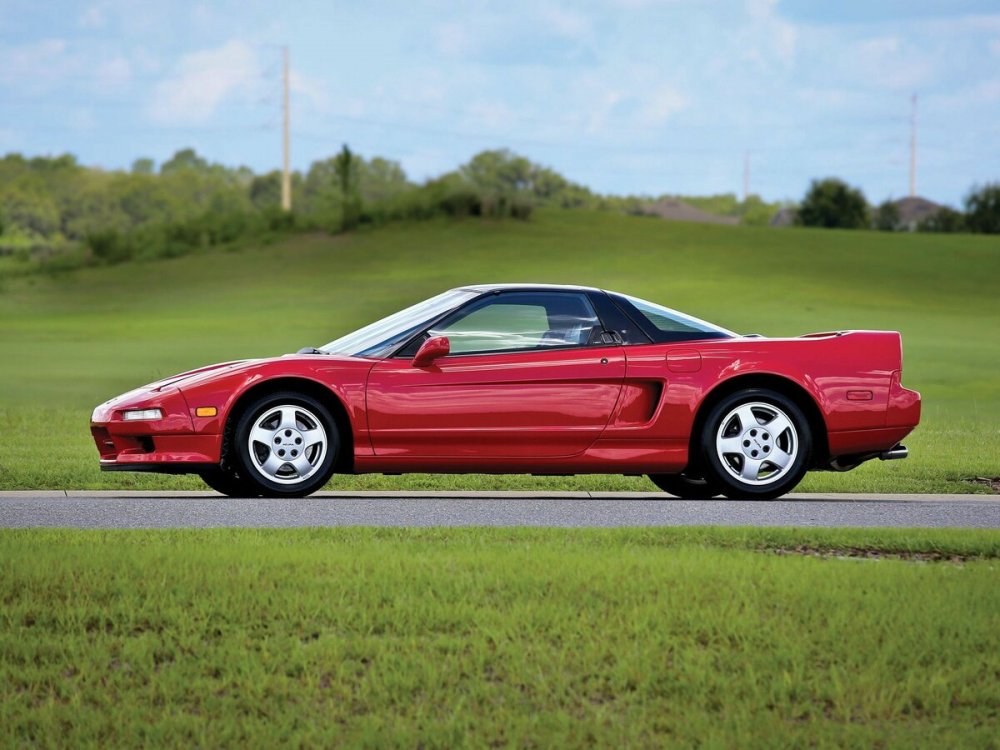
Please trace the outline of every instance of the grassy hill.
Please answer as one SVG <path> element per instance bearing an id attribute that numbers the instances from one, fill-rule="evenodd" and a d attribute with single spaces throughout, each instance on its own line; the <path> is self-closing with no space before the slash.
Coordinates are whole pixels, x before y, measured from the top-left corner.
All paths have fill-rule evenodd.
<path id="1" fill-rule="evenodd" d="M 108 397 L 153 379 L 211 361 L 278 354 L 325 342 L 361 324 L 451 286 L 472 282 L 529 281 L 595 284 L 653 299 L 742 332 L 784 335 L 843 328 L 901 329 L 905 348 L 904 383 L 924 393 L 925 421 L 908 443 L 912 452 L 909 461 L 869 465 L 847 475 L 813 474 L 801 488 L 828 491 L 961 491 L 960 477 L 1000 474 L 1000 308 L 995 291 L 1000 269 L 1000 239 L 994 237 L 747 228 L 672 223 L 611 213 L 541 212 L 532 222 L 445 221 L 395 225 L 345 236 L 301 236 L 263 247 L 77 271 L 63 275 L 0 279 L 0 420 L 0 487 L 199 487 L 197 479 L 99 473 L 86 422 L 92 407 Z M 412 477 L 334 478 L 331 487 L 514 487 L 648 488 L 645 478 Z"/>

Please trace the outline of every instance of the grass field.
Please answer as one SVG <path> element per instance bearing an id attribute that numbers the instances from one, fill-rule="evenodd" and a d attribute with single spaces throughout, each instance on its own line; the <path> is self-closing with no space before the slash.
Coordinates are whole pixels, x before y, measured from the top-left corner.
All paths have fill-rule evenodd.
<path id="1" fill-rule="evenodd" d="M 908 442 L 912 456 L 908 461 L 866 465 L 852 474 L 811 474 L 801 489 L 828 491 L 969 491 L 961 477 L 1000 474 L 1000 311 L 995 289 L 1000 272 L 1000 238 L 992 237 L 701 226 L 610 214 L 542 211 L 532 222 L 445 221 L 393 226 L 339 237 L 302 236 L 269 246 L 169 260 L 81 270 L 58 276 L 0 277 L 0 488 L 200 488 L 198 479 L 99 473 L 86 424 L 92 407 L 110 396 L 165 375 L 217 360 L 278 354 L 325 342 L 380 315 L 458 284 L 489 281 L 535 281 L 595 284 L 647 297 L 743 332 L 784 335 L 843 328 L 889 328 L 903 331 L 905 352 L 904 384 L 924 393 L 924 422 Z M 539 488 L 652 489 L 647 480 L 618 478 L 436 477 L 335 477 L 336 488 Z"/>
<path id="2" fill-rule="evenodd" d="M 422 530 L 328 529 L 288 531 L 230 530 L 83 532 L 41 530 L 0 532 L 0 745 L 54 747 L 156 746 L 569 747 L 995 747 L 1000 713 L 1000 532 L 691 529 L 569 530 L 428 529 Z M 951 562 L 844 558 L 844 550 L 937 554 Z M 823 557 L 775 553 L 801 545 L 833 553 Z"/>

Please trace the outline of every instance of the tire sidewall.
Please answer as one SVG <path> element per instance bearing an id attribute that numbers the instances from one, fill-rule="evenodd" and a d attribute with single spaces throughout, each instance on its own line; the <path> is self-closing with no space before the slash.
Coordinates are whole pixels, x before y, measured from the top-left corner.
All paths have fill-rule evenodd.
<path id="1" fill-rule="evenodd" d="M 712 408 L 702 427 L 700 438 L 701 464 L 712 482 L 729 498 L 772 499 L 788 493 L 799 483 L 807 471 L 812 450 L 812 436 L 808 420 L 802 410 L 793 400 L 778 392 L 763 388 L 741 390 L 724 398 Z M 716 436 L 724 417 L 734 408 L 749 402 L 767 403 L 781 409 L 791 421 L 797 433 L 798 452 L 789 470 L 773 483 L 762 485 L 747 485 L 734 479 L 722 464 L 716 449 Z"/>
<path id="2" fill-rule="evenodd" d="M 294 392 L 277 392 L 257 398 L 241 412 L 234 430 L 230 454 L 242 480 L 258 488 L 261 495 L 273 497 L 303 497 L 316 491 L 326 484 L 333 472 L 340 450 L 340 438 L 336 423 L 328 409 L 320 402 L 311 396 Z M 320 420 L 327 434 L 328 443 L 324 459 L 318 470 L 303 483 L 283 484 L 272 481 L 263 476 L 254 465 L 249 454 L 248 437 L 255 423 L 266 411 L 278 405 L 296 405 L 309 410 Z"/>
<path id="3" fill-rule="evenodd" d="M 679 499 L 710 499 L 720 494 L 720 490 L 707 479 L 694 480 L 685 474 L 652 474 L 647 477 L 661 490 Z"/>

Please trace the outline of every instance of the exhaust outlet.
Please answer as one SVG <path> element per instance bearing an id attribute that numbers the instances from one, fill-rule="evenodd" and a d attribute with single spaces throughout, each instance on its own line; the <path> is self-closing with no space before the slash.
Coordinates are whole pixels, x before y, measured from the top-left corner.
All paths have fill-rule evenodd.
<path id="1" fill-rule="evenodd" d="M 878 458 L 883 461 L 888 460 L 893 460 L 904 459 L 908 457 L 908 449 L 902 445 L 898 445 L 888 450 L 879 453 Z"/>

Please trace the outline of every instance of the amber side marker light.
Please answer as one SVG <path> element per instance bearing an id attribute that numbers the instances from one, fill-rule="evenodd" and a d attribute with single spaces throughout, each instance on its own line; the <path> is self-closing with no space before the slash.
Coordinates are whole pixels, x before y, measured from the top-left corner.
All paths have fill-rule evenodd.
<path id="1" fill-rule="evenodd" d="M 217 416 L 218 411 L 216 407 L 197 407 L 195 411 L 197 417 L 212 417 Z"/>

